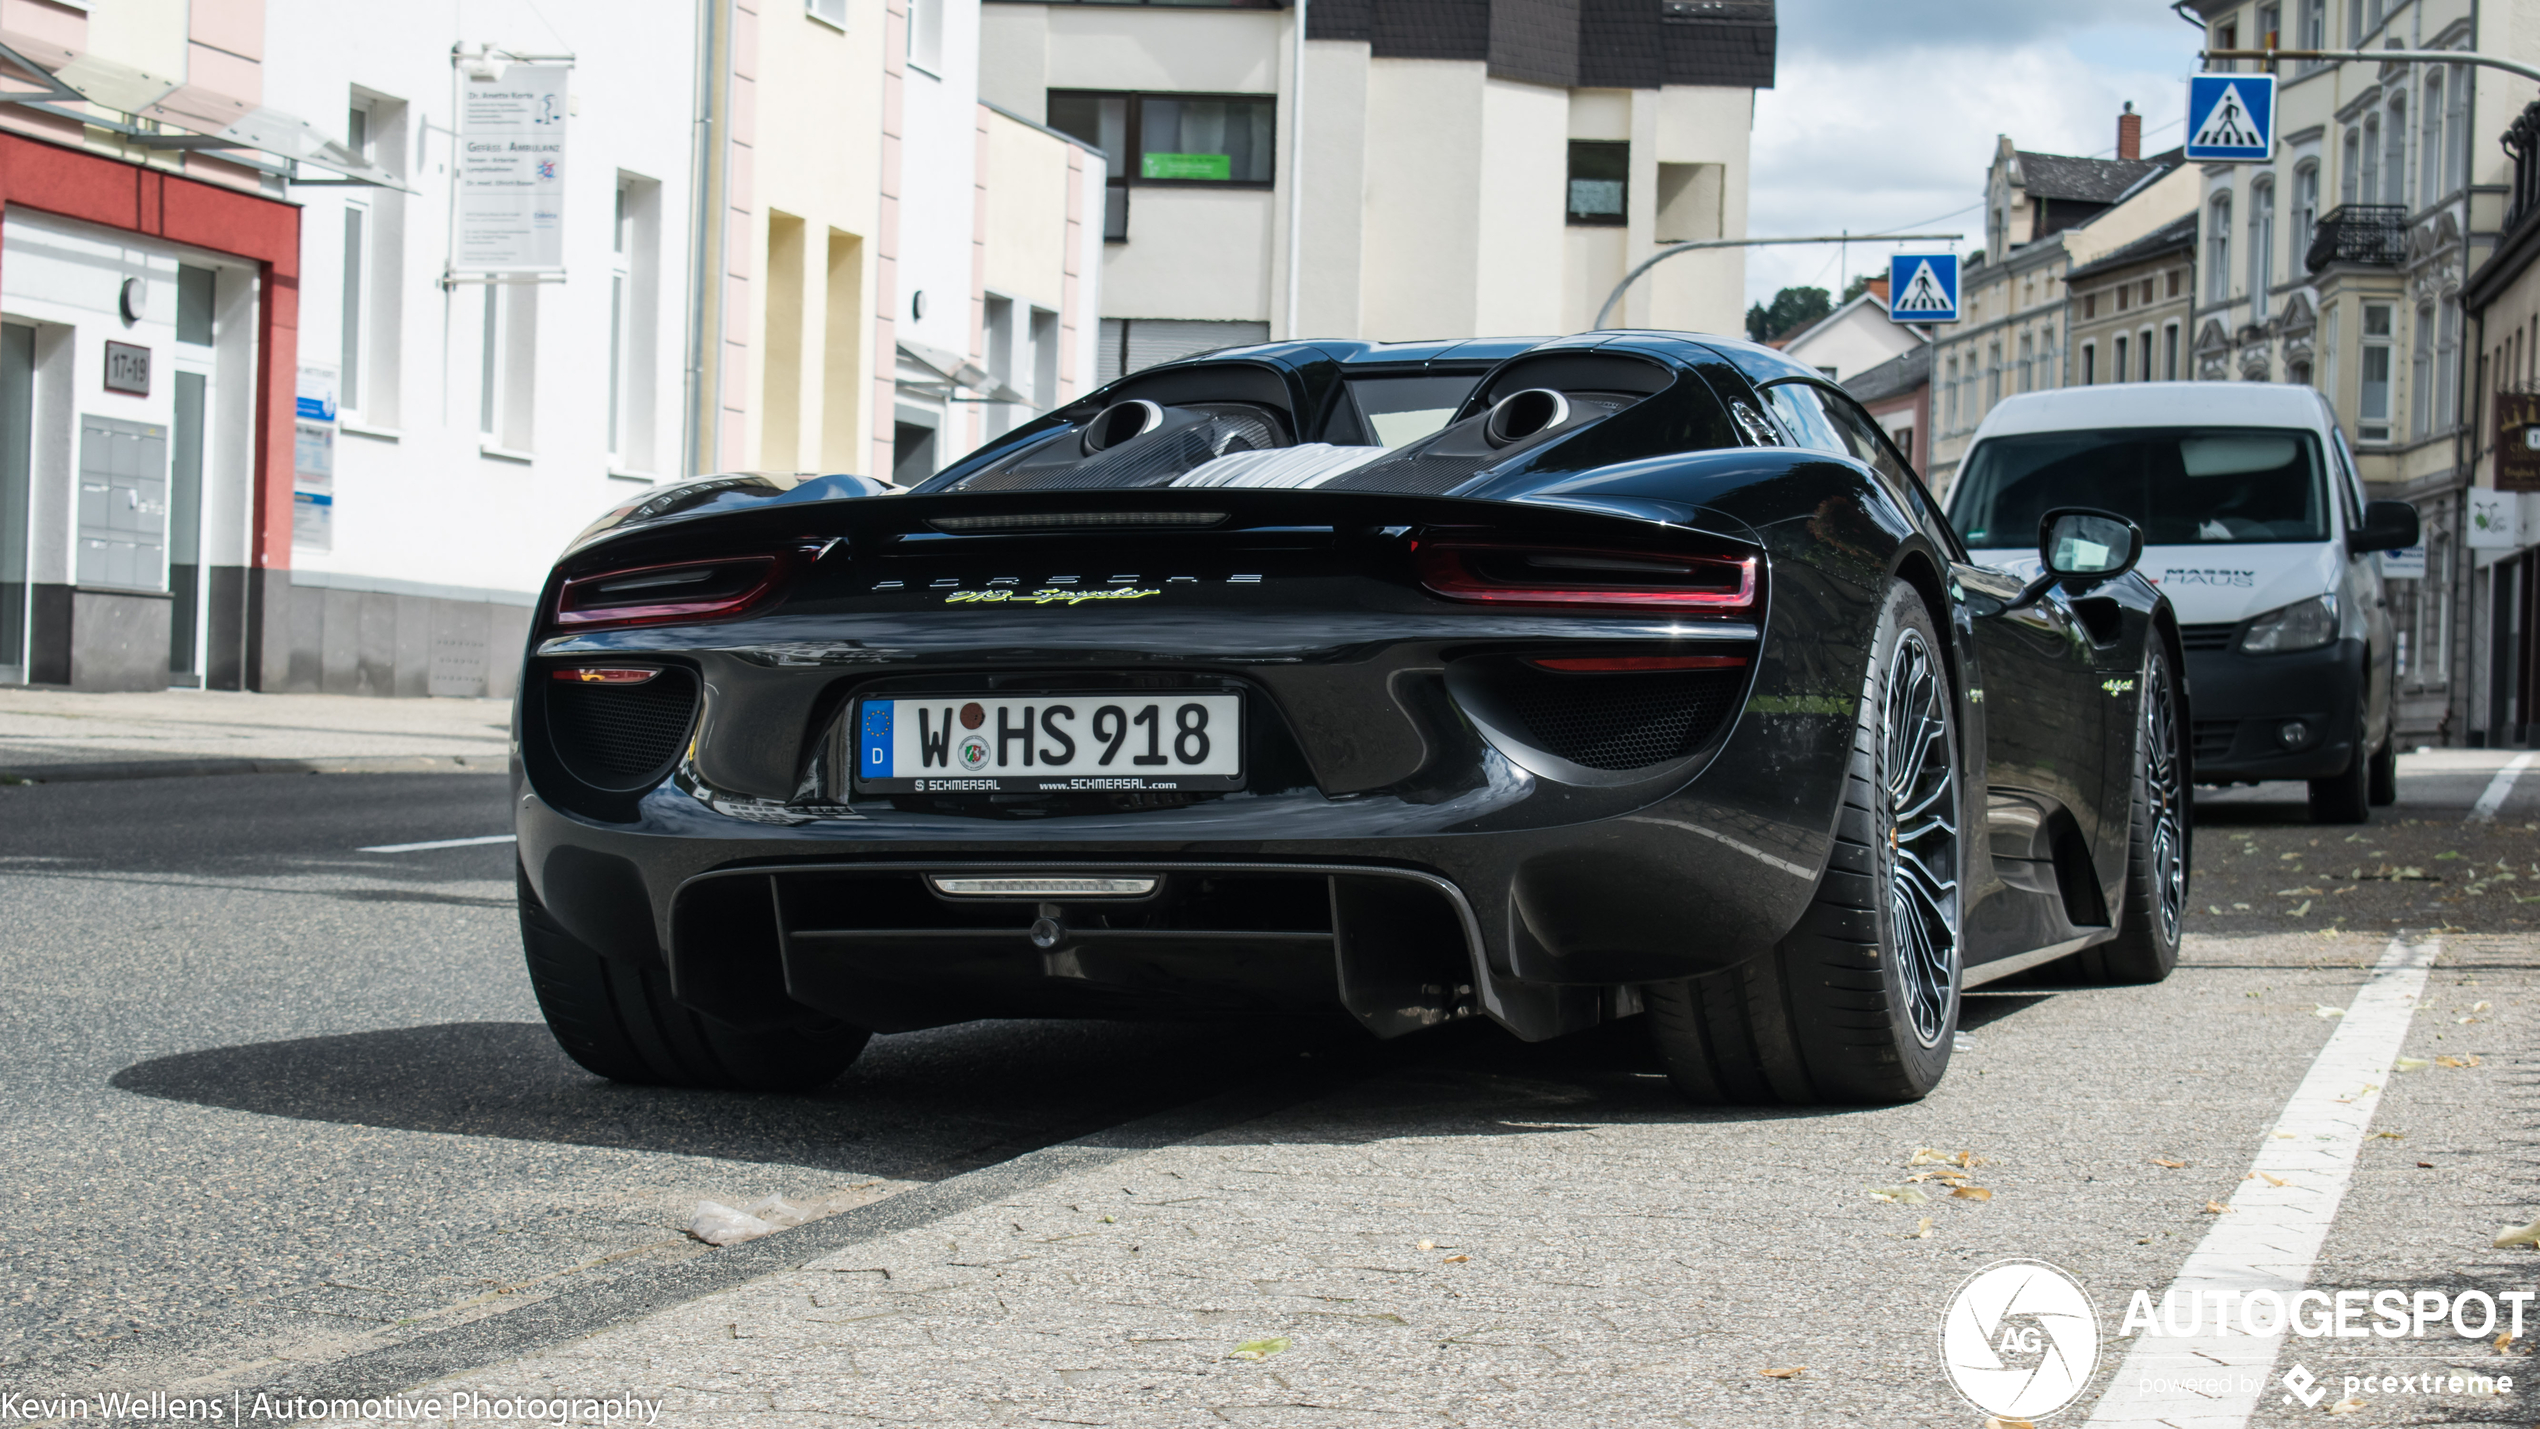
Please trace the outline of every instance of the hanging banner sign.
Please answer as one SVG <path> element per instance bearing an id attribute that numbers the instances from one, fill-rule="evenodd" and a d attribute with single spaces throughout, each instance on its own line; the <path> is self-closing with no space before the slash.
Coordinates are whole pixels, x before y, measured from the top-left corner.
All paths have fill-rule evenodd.
<path id="1" fill-rule="evenodd" d="M 463 75 L 460 95 L 457 215 L 452 271 L 476 273 L 527 273 L 563 270 L 562 222 L 568 66 L 512 65 L 491 81 Z"/>
<path id="2" fill-rule="evenodd" d="M 2504 492 L 2540 491 L 2540 395 L 2518 392 L 2502 392 L 2495 395 L 2496 424 L 2495 435 L 2496 466 L 2493 487 Z"/>

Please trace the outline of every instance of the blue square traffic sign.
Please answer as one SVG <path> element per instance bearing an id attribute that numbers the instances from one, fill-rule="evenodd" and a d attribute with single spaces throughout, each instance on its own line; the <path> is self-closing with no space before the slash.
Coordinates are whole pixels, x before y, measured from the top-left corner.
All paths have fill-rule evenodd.
<path id="1" fill-rule="evenodd" d="M 2274 156 L 2277 80 L 2271 75 L 2224 73 L 2191 75 L 2188 101 L 2186 159 L 2200 162 L 2269 162 Z"/>
<path id="2" fill-rule="evenodd" d="M 1956 254 L 1897 254 L 1891 256 L 1889 316 L 1898 323 L 1946 323 L 1960 320 L 1960 262 Z"/>

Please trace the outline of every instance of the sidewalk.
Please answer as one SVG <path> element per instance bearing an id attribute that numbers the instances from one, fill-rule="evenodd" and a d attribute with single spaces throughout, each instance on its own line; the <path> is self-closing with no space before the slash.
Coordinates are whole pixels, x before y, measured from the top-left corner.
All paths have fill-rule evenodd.
<path id="1" fill-rule="evenodd" d="M 510 701 L 489 699 L 393 699 L 314 694 L 257 694 L 193 691 L 102 694 L 19 688 L 0 690 L 0 781 L 56 781 L 186 774 L 383 771 L 462 768 L 500 770 L 508 758 Z"/>

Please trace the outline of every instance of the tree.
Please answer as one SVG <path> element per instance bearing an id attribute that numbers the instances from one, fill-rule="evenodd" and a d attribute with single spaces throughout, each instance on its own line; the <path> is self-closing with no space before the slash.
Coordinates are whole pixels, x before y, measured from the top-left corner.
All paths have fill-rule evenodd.
<path id="1" fill-rule="evenodd" d="M 1764 343 L 1787 335 L 1831 313 L 1833 305 L 1826 290 L 1818 287 L 1785 287 L 1776 294 L 1770 305 L 1758 304 L 1751 306 L 1747 316 L 1747 331 L 1751 340 Z"/>

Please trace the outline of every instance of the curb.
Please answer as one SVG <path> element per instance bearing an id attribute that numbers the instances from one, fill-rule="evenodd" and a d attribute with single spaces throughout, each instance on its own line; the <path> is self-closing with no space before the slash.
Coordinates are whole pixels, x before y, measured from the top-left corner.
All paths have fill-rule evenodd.
<path id="1" fill-rule="evenodd" d="M 0 785 L 261 774 L 308 774 L 426 772 L 502 772 L 508 769 L 508 755 L 394 755 L 309 759 L 255 758 L 240 757 L 86 762 L 0 768 Z"/>

